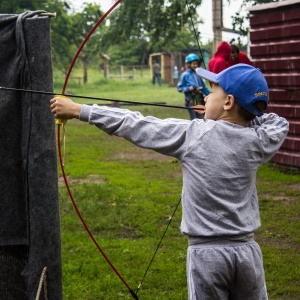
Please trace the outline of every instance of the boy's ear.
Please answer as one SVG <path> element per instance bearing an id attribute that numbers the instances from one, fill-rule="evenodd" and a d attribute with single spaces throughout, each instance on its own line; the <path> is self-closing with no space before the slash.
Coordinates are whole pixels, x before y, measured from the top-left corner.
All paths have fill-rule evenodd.
<path id="1" fill-rule="evenodd" d="M 224 106 L 223 107 L 225 111 L 229 111 L 230 110 L 234 107 L 235 103 L 235 100 L 233 95 L 229 94 L 228 94 L 224 103 Z"/>

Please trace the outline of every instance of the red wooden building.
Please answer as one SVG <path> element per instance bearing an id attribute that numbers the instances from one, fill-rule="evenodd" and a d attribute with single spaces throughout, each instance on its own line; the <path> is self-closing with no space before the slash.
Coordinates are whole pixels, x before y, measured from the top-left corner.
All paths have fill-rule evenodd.
<path id="1" fill-rule="evenodd" d="M 286 118 L 289 122 L 290 126 L 288 136 L 285 141 L 280 150 L 271 161 L 287 166 L 300 168 L 300 0 L 287 0 L 285 1 L 254 6 L 248 9 L 250 12 L 250 53 L 252 58 L 252 62 L 255 67 L 260 68 L 267 80 L 270 92 L 270 102 L 268 110 Z"/>

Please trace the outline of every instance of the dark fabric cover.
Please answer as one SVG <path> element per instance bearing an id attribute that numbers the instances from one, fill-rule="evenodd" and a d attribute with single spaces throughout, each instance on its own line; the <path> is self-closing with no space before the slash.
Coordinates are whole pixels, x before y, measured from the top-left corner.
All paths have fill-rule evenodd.
<path id="1" fill-rule="evenodd" d="M 48 299 L 62 299 L 61 251 L 60 234 L 57 167 L 54 120 L 49 108 L 49 101 L 51 96 L 0 90 L 0 228 L 0 254 L 7 253 L 12 249 L 10 257 L 21 249 L 25 252 L 20 263 L 25 266 L 21 273 L 25 285 L 27 299 L 35 299 L 42 270 L 47 266 Z M 39 16 L 40 11 L 24 13 L 20 15 L 0 15 L 0 86 L 47 91 L 53 91 L 50 34 L 50 18 Z M 5 266 L 0 267 L 0 280 L 7 280 L 7 285 L 2 282 L 2 286 L 9 286 L 15 280 L 4 276 Z M 10 292 L 1 290 L 1 299 L 13 299 Z M 24 264 L 24 256 L 27 260 Z M 9 276 L 21 276 L 19 274 Z"/>

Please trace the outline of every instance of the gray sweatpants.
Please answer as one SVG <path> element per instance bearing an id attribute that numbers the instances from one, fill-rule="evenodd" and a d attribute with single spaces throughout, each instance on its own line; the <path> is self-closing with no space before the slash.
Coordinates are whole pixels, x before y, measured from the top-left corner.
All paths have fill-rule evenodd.
<path id="1" fill-rule="evenodd" d="M 187 268 L 188 290 L 188 300 L 268 300 L 263 266 L 262 255 L 259 245 L 252 239 L 246 242 L 225 240 L 217 240 L 199 244 L 189 245 L 187 252 Z"/>

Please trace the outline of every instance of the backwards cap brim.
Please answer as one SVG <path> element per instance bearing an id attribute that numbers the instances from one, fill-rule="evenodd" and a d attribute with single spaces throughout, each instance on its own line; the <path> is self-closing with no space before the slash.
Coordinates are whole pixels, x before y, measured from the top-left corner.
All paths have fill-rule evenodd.
<path id="1" fill-rule="evenodd" d="M 197 75 L 211 82 L 217 83 L 217 74 L 213 73 L 202 68 L 197 68 L 196 71 Z"/>

